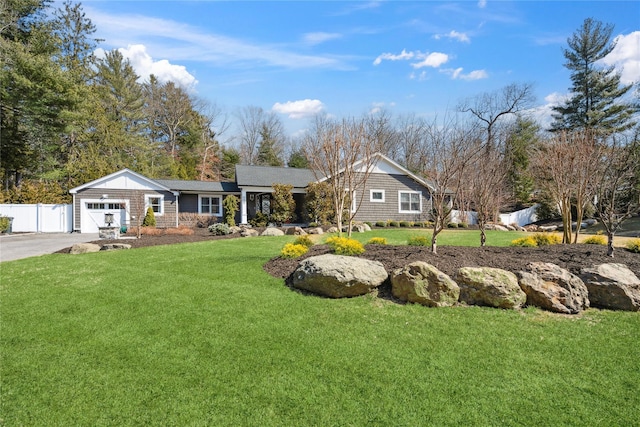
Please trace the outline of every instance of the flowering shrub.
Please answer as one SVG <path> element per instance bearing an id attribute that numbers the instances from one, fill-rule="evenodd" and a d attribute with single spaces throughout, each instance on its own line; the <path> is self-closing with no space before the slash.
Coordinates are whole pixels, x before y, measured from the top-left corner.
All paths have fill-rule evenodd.
<path id="1" fill-rule="evenodd" d="M 605 236 L 599 235 L 595 235 L 587 238 L 583 241 L 584 244 L 605 245 L 607 244 L 607 239 Z"/>
<path id="2" fill-rule="evenodd" d="M 335 254 L 342 255 L 355 255 L 360 254 L 365 252 L 364 246 L 357 240 L 344 237 L 339 237 L 331 237 L 325 241 L 333 250 Z"/>
<path id="3" fill-rule="evenodd" d="M 628 242 L 626 246 L 626 249 L 634 253 L 640 253 L 640 238 L 636 239 L 634 239 Z"/>
<path id="4" fill-rule="evenodd" d="M 208 227 L 209 232 L 213 233 L 216 235 L 227 235 L 231 233 L 230 227 L 225 223 L 217 223 Z"/>
<path id="5" fill-rule="evenodd" d="M 544 233 L 537 233 L 533 236 L 538 246 L 553 245 L 562 243 L 562 240 L 560 236 L 556 234 Z"/>
<path id="6" fill-rule="evenodd" d="M 314 245 L 314 243 L 309 236 L 305 235 L 296 238 L 293 243 L 295 245 L 302 245 L 308 248 Z"/>
<path id="7" fill-rule="evenodd" d="M 386 245 L 387 245 L 387 239 L 382 237 L 372 237 L 367 243 L 367 244 Z"/>
<path id="8" fill-rule="evenodd" d="M 530 247 L 536 247 L 540 246 L 560 244 L 561 243 L 561 239 L 559 235 L 547 233 L 536 233 L 536 234 L 529 236 L 513 240 L 509 246 Z"/>
<path id="9" fill-rule="evenodd" d="M 431 242 L 430 238 L 427 236 L 412 236 L 414 237 L 410 237 L 407 243 L 410 246 L 428 246 L 432 243 Z"/>
<path id="10" fill-rule="evenodd" d="M 308 247 L 302 244 L 287 243 L 281 251 L 281 256 L 285 258 L 296 258 L 304 254 L 308 251 Z"/>
<path id="11" fill-rule="evenodd" d="M 537 247 L 538 245 L 536 241 L 533 237 L 534 236 L 529 236 L 513 240 L 510 244 L 510 246 L 517 247 Z"/>

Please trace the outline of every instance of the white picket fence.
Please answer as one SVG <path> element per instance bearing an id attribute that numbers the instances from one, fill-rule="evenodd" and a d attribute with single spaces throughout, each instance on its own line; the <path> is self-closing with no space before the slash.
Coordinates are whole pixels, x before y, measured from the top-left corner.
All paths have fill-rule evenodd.
<path id="1" fill-rule="evenodd" d="M 73 208 L 71 204 L 0 204 L 0 216 L 13 217 L 12 226 L 12 232 L 71 232 L 73 229 Z"/>
<path id="2" fill-rule="evenodd" d="M 525 209 L 509 213 L 500 214 L 499 216 L 501 224 L 506 224 L 508 225 L 515 224 L 519 226 L 523 226 L 537 221 L 536 209 L 539 205 L 535 205 Z M 471 225 L 477 224 L 477 216 L 476 212 L 454 210 L 451 212 L 452 222 L 466 222 Z"/>

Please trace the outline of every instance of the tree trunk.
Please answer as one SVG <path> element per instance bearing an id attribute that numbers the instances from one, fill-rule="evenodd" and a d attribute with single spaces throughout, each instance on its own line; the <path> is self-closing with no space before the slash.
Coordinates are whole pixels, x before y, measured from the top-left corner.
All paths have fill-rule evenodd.
<path id="1" fill-rule="evenodd" d="M 613 241 L 614 235 L 612 232 L 608 232 L 607 235 L 608 239 L 607 246 L 607 256 L 614 257 L 614 250 Z"/>
<path id="2" fill-rule="evenodd" d="M 437 222 L 437 220 L 435 225 L 434 225 L 432 237 L 431 248 L 432 253 L 437 254 L 437 236 L 440 230 L 438 230 Z"/>
<path id="3" fill-rule="evenodd" d="M 481 232 L 480 241 L 481 247 L 485 247 L 486 245 L 486 234 L 485 229 L 483 224 L 480 228 L 480 234 Z"/>
<path id="4" fill-rule="evenodd" d="M 581 229 L 581 225 L 584 213 L 583 207 L 578 204 L 576 206 L 576 229 L 574 235 L 573 243 L 576 244 L 578 243 L 578 239 Z"/>

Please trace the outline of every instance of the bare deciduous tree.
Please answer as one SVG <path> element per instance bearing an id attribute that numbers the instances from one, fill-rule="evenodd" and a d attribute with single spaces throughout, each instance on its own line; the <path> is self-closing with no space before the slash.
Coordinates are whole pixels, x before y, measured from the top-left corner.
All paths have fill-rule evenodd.
<path id="1" fill-rule="evenodd" d="M 480 231 L 480 241 L 481 247 L 486 247 L 486 227 L 489 222 L 495 221 L 498 216 L 500 208 L 507 199 L 506 178 L 507 173 L 502 153 L 497 150 L 488 151 L 482 150 L 473 163 L 472 171 L 468 175 L 469 198 L 474 207 L 477 214 L 477 220 Z"/>
<path id="2" fill-rule="evenodd" d="M 268 135 L 274 145 L 276 145 L 279 152 L 284 151 L 284 129 L 280 120 L 274 112 L 265 112 L 262 108 L 254 106 L 248 106 L 239 111 L 237 115 L 239 126 L 239 133 L 238 137 L 243 164 L 252 165 L 257 163 L 260 146 L 263 140 L 264 135 Z"/>
<path id="3" fill-rule="evenodd" d="M 423 140 L 421 157 L 424 161 L 421 174 L 428 179 L 432 189 L 431 195 L 432 207 L 433 231 L 431 249 L 433 253 L 437 253 L 437 236 L 444 228 L 453 208 L 453 202 L 457 197 L 459 191 L 462 186 L 465 171 L 478 151 L 476 132 L 474 128 L 456 121 L 455 117 L 446 117 L 444 123 L 438 123 L 437 119 L 427 127 L 427 137 Z"/>
<path id="4" fill-rule="evenodd" d="M 484 93 L 465 100 L 460 103 L 458 107 L 458 111 L 471 113 L 483 126 L 486 131 L 486 144 L 487 150 L 494 148 L 494 138 L 499 120 L 505 116 L 518 113 L 529 106 L 533 100 L 533 86 L 527 83 L 523 84 L 512 83 L 497 91 Z"/>
<path id="5" fill-rule="evenodd" d="M 351 224 L 364 198 L 364 191 L 357 191 L 364 187 L 378 158 L 375 154 L 378 148 L 369 137 L 363 119 L 344 119 L 340 121 L 332 121 L 323 116 L 319 116 L 315 118 L 312 130 L 306 137 L 304 146 L 306 154 L 317 180 L 327 182 L 331 188 L 331 194 L 338 230 L 342 234 L 342 226 L 346 214 L 348 226 L 348 235 L 351 236 Z"/>
<path id="6" fill-rule="evenodd" d="M 608 240 L 608 255 L 614 257 L 613 239 L 625 220 L 640 211 L 640 128 L 637 128 L 634 136 L 615 136 L 610 139 L 609 143 L 604 149 L 604 154 L 601 158 L 601 165 L 596 183 L 596 210 L 601 221 L 607 232 Z"/>
<path id="7" fill-rule="evenodd" d="M 560 131 L 544 142 L 536 152 L 532 164 L 533 172 L 539 187 L 548 194 L 557 205 L 561 214 L 563 226 L 563 243 L 571 243 L 572 238 L 572 199 L 576 200 L 578 214 L 575 240 L 576 242 L 584 209 L 594 192 L 594 182 L 595 172 L 599 163 L 599 148 L 589 131 Z"/>

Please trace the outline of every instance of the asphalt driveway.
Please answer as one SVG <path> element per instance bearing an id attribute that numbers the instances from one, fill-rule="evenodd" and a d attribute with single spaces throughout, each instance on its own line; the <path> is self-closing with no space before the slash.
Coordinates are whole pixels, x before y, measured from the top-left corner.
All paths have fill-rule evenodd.
<path id="1" fill-rule="evenodd" d="M 20 233 L 16 234 L 0 235 L 0 262 L 9 261 L 52 253 L 70 246 L 76 243 L 83 243 L 98 240 L 99 238 L 97 233 L 89 233 L 85 234 L 77 233 Z"/>

